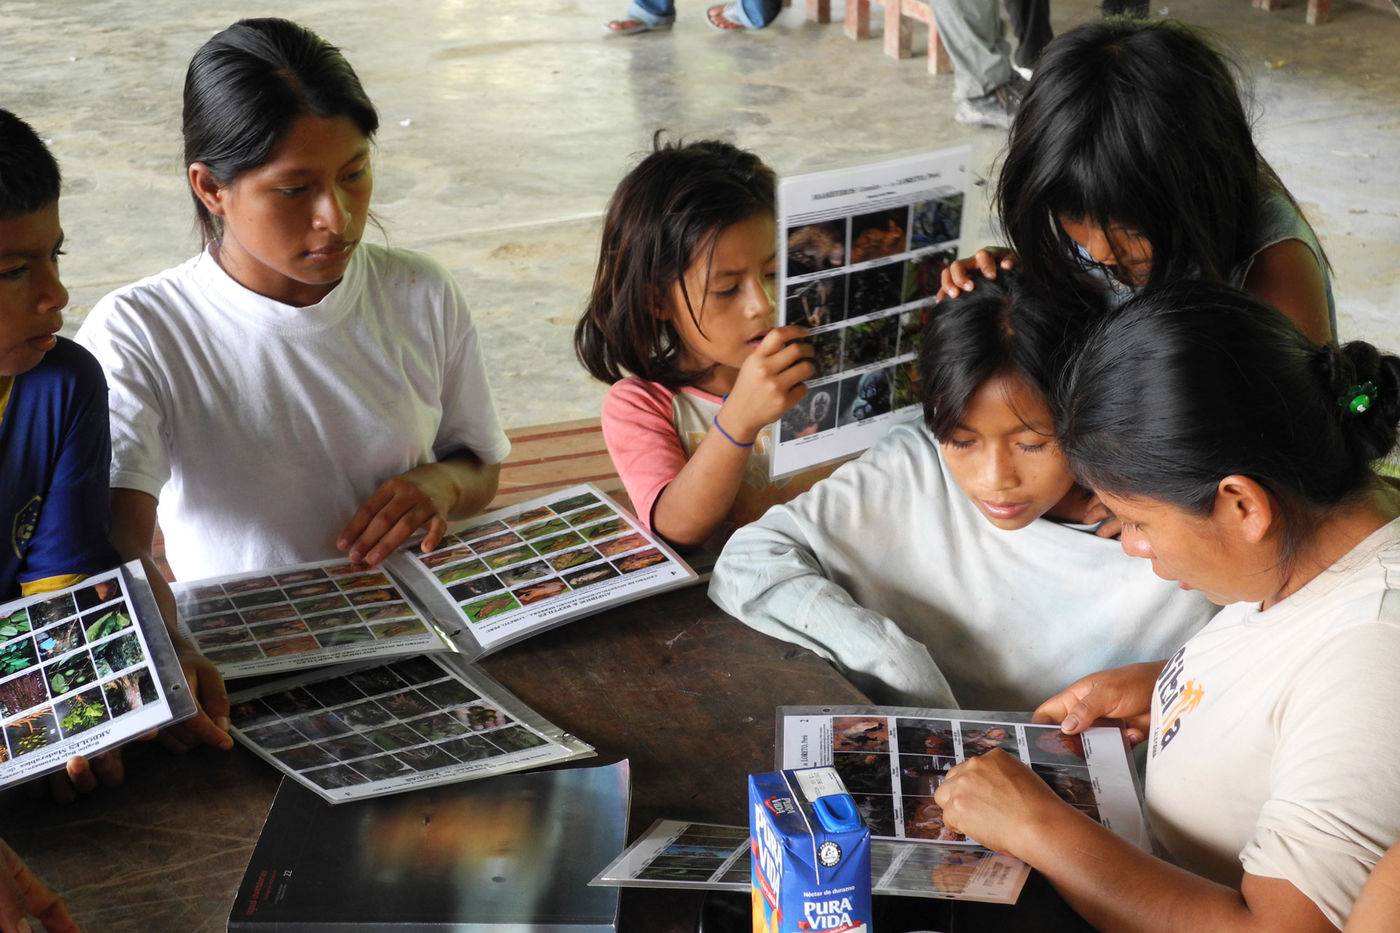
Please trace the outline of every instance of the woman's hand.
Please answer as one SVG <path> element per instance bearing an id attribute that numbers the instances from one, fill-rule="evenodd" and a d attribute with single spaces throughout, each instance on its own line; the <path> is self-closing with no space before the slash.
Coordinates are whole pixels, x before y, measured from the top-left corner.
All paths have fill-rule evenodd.
<path id="1" fill-rule="evenodd" d="M 475 515 L 492 500 L 498 487 L 500 464 L 483 464 L 476 455 L 465 449 L 448 455 L 436 462 L 424 464 L 385 481 L 358 510 L 338 537 L 337 545 L 354 562 L 377 566 L 420 529 L 427 531 L 421 546 L 424 553 L 434 550 L 445 535 L 448 522 Z"/>
<path id="2" fill-rule="evenodd" d="M 990 280 L 996 280 L 998 270 L 1013 270 L 1016 266 L 1016 255 L 1005 247 L 985 247 L 970 257 L 954 261 L 942 271 L 939 300 L 957 297 L 973 289 L 978 275 Z"/>
<path id="3" fill-rule="evenodd" d="M 949 771 L 935 793 L 935 802 L 942 808 L 945 825 L 996 851 L 1022 858 L 1040 840 L 1053 819 L 1073 814 L 1073 810 L 1056 795 L 1052 789 L 1027 766 L 1000 748 L 969 759 Z"/>
<path id="4" fill-rule="evenodd" d="M 453 500 L 450 484 L 438 473 L 439 463 L 423 465 L 385 481 L 356 512 L 339 537 L 336 547 L 347 552 L 351 561 L 376 566 L 420 529 L 427 529 L 423 547 L 425 552 L 435 549 L 447 531 L 446 516 Z"/>
<path id="5" fill-rule="evenodd" d="M 1094 673 L 1078 680 L 1064 691 L 1041 704 L 1034 713 L 1033 721 L 1043 723 L 1058 723 L 1062 731 L 1074 735 L 1103 720 L 1123 728 L 1131 745 L 1136 745 L 1145 738 L 1149 727 L 1152 695 L 1156 680 L 1164 665 L 1164 660 L 1136 664 Z"/>
<path id="6" fill-rule="evenodd" d="M 743 444 L 751 443 L 765 426 L 776 421 L 806 395 L 808 390 L 803 381 L 816 375 L 811 344 L 799 342 L 809 334 L 805 328 L 790 325 L 769 331 L 742 364 L 734 385 L 718 416 L 719 422 L 734 441 Z"/>
<path id="7" fill-rule="evenodd" d="M 29 933 L 32 929 L 25 917 L 30 914 L 40 919 L 47 933 L 80 933 L 79 928 L 60 899 L 32 874 L 20 858 L 4 841 L 0 839 L 0 933 Z"/>

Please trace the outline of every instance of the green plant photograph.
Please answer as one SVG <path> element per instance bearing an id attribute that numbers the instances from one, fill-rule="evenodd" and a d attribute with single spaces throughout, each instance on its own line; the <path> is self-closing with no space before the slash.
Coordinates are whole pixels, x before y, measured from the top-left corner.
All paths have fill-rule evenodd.
<path id="1" fill-rule="evenodd" d="M 7 614 L 0 614 L 0 640 L 8 640 L 31 631 L 32 627 L 27 609 L 20 608 Z"/>
<path id="2" fill-rule="evenodd" d="M 107 709 L 103 701 L 101 688 L 93 688 L 60 701 L 57 705 L 61 733 L 66 738 L 79 734 L 110 719 Z"/>

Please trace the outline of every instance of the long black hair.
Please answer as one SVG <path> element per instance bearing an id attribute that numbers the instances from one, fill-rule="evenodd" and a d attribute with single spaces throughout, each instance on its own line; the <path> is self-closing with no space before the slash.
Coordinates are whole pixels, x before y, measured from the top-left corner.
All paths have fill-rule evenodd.
<path id="1" fill-rule="evenodd" d="M 1107 229 L 1118 223 L 1145 237 L 1153 248 L 1147 286 L 1189 277 L 1228 281 L 1231 270 L 1249 254 L 1261 203 L 1270 192 L 1292 199 L 1256 147 L 1233 66 L 1204 35 L 1177 21 L 1113 17 L 1082 25 L 1056 38 L 1044 51 L 1012 126 L 994 200 L 1000 222 L 1028 278 L 1046 294 L 1086 296 L 1076 246 L 1059 225 L 1062 217 Z"/>
<path id="2" fill-rule="evenodd" d="M 651 153 L 624 177 L 610 200 L 604 219 L 600 254 L 589 303 L 575 329 L 574 344 L 579 361 L 593 377 L 612 384 L 629 373 L 674 389 L 704 380 L 708 371 L 686 372 L 680 364 L 685 348 L 670 319 L 671 288 L 679 282 L 686 312 L 696 319 L 696 306 L 685 285 L 685 272 L 693 263 L 711 254 L 721 230 L 759 215 L 775 215 L 775 175 L 757 156 L 723 141 L 662 142 L 658 133 Z"/>
<path id="3" fill-rule="evenodd" d="M 1168 503 L 1198 516 L 1211 513 L 1220 479 L 1239 474 L 1258 482 L 1278 504 L 1284 520 L 1284 559 L 1302 552 L 1324 512 L 1369 491 L 1375 478 L 1374 464 L 1394 448 L 1400 423 L 1400 360 L 1362 341 L 1318 347 L 1280 312 L 1233 287 L 1191 280 L 1143 293 L 1095 328 L 1072 363 L 1054 401 L 1057 435 L 1072 472 L 1082 484 L 1120 496 L 1140 496 Z"/>
<path id="4" fill-rule="evenodd" d="M 29 124 L 9 111 L 0 109 L 0 220 L 38 211 L 57 201 L 60 193 L 61 181 L 59 168 L 55 158 Z"/>
<path id="5" fill-rule="evenodd" d="M 1088 316 L 1067 311 L 1037 297 L 1016 272 L 1002 271 L 995 280 L 980 281 L 974 290 L 931 307 L 921 330 L 918 363 L 918 392 L 926 425 L 940 442 L 947 441 L 957 428 L 972 397 L 987 380 L 1000 374 L 1020 378 L 1046 396 L 1047 405 L 1069 355 L 1076 346 Z"/>
<path id="6" fill-rule="evenodd" d="M 204 163 L 220 186 L 232 183 L 239 175 L 266 162 L 279 139 L 297 118 L 306 114 L 328 118 L 349 116 L 366 138 L 371 140 L 379 125 L 378 115 L 355 73 L 340 51 L 310 30 L 283 18 L 243 19 L 213 36 L 196 52 L 188 67 L 184 88 L 183 129 L 185 164 Z M 192 191 L 200 231 L 206 244 L 222 235 L 221 224 Z"/>

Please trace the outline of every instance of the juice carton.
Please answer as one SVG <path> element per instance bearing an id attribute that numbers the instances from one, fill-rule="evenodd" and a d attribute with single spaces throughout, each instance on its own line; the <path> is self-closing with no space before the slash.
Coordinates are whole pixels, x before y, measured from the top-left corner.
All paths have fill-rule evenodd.
<path id="1" fill-rule="evenodd" d="M 749 794 L 751 829 L 753 933 L 869 933 L 871 913 L 870 833 L 836 772 L 828 766 L 749 775 Z"/>

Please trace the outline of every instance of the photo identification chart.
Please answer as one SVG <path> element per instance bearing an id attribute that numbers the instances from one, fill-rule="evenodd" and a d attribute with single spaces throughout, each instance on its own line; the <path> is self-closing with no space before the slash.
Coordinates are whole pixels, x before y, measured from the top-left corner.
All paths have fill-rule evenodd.
<path id="1" fill-rule="evenodd" d="M 658 820 L 591 882 L 598 885 L 747 891 L 751 888 L 750 831 L 743 827 Z M 1015 902 L 1030 869 L 1022 861 L 975 846 L 934 846 L 873 839 L 871 846 L 872 893 L 1011 904 Z"/>
<path id="2" fill-rule="evenodd" d="M 571 619 L 696 581 L 697 576 L 671 549 L 641 529 L 635 519 L 598 488 L 585 484 L 477 517 L 448 534 L 437 549 L 425 555 L 417 548 L 403 548 L 391 558 L 393 572 L 417 593 L 441 625 L 456 622 L 450 636 L 466 656 L 473 659 Z"/>
<path id="3" fill-rule="evenodd" d="M 695 581 L 697 575 L 667 547 L 640 529 L 634 519 L 594 486 L 581 485 L 463 522 L 428 555 L 415 543 L 403 547 L 375 570 L 336 559 L 174 585 L 184 635 L 229 678 L 274 673 L 374 657 L 389 657 L 435 651 L 459 652 L 473 660 L 528 636 L 606 607 Z"/>
<path id="4" fill-rule="evenodd" d="M 59 591 L 29 596 L 0 607 L 0 787 L 62 768 L 72 756 L 90 756 L 195 714 L 195 706 L 140 562 L 133 562 Z"/>
<path id="5" fill-rule="evenodd" d="M 809 393 L 780 420 L 772 462 L 773 477 L 781 477 L 867 449 L 896 424 L 919 416 L 916 357 L 923 318 L 936 301 L 942 270 L 958 256 L 971 148 L 965 146 L 858 167 L 784 178 L 778 184 L 780 263 L 780 324 L 808 327 L 818 375 L 807 381 Z"/>
<path id="6" fill-rule="evenodd" d="M 1136 777 L 1120 730 L 1095 726 L 1076 736 L 1064 735 L 1057 726 L 983 719 L 963 719 L 967 711 L 854 707 L 779 707 L 778 768 L 829 766 L 835 767 L 875 837 L 971 844 L 970 840 L 946 827 L 933 795 L 948 770 L 964 760 L 1000 748 L 1024 762 L 1065 801 L 1130 842 L 1147 849 L 1149 845 Z"/>
<path id="7" fill-rule="evenodd" d="M 455 649 L 410 599 L 404 587 L 382 570 L 371 570 L 340 559 L 174 585 L 183 635 L 228 678 L 280 672 L 347 661 L 369 656 L 384 657 Z"/>
<path id="8" fill-rule="evenodd" d="M 440 653 L 377 664 L 372 662 L 311 671 L 232 695 L 231 733 L 252 751 L 332 803 L 554 764 L 594 755 L 592 747 L 550 724 L 486 674 L 451 654 Z"/>

